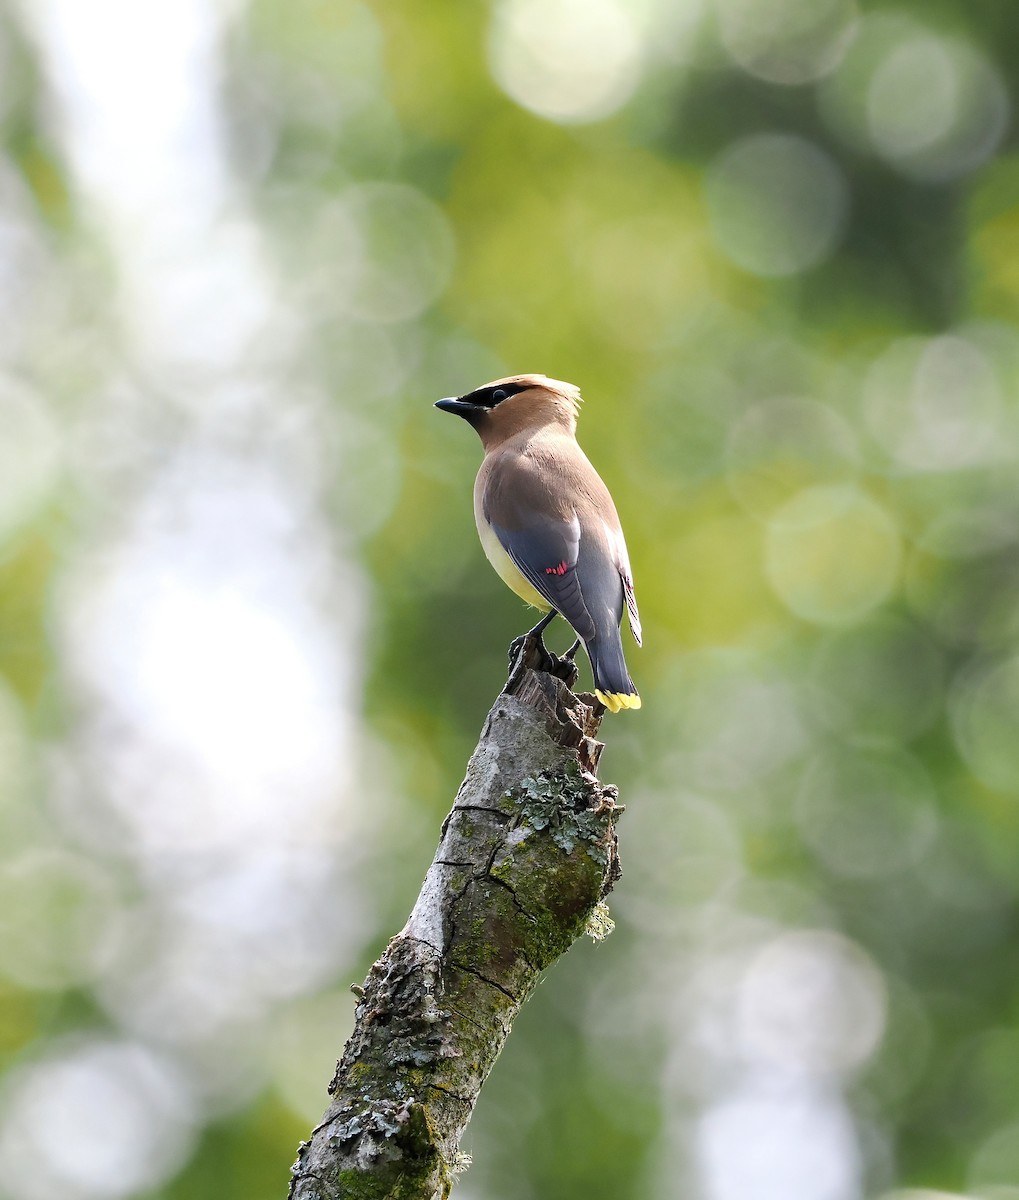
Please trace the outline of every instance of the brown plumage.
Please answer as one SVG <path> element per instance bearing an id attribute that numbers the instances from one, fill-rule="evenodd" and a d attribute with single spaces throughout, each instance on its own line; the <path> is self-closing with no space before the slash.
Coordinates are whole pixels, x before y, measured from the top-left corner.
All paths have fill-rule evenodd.
<path id="1" fill-rule="evenodd" d="M 641 706 L 623 657 L 620 628 L 624 607 L 635 639 L 640 645 L 641 631 L 627 552 L 616 509 L 607 489 L 575 439 L 580 394 L 576 386 L 539 375 L 520 375 L 494 381 L 461 397 L 438 400 L 437 407 L 464 417 L 479 433 L 485 452 L 474 490 L 475 517 L 485 553 L 504 582 L 528 603 L 551 614 L 535 628 L 539 631 L 557 611 L 570 623 L 584 644 L 592 665 L 596 694 L 611 711 Z"/>

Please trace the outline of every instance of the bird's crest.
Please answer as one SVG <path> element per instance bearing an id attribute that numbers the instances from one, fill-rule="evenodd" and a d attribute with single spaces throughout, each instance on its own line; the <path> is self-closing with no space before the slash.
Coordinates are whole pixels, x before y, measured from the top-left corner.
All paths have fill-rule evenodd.
<path id="1" fill-rule="evenodd" d="M 506 382 L 510 382 L 523 388 L 536 388 L 548 391 L 564 399 L 571 406 L 574 416 L 578 416 L 583 400 L 580 389 L 576 385 L 540 374 L 527 374 L 510 377 Z"/>

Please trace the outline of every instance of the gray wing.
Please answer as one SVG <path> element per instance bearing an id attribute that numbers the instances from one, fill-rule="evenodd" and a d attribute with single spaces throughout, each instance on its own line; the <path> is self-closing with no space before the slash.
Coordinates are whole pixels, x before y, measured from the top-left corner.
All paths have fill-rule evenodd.
<path id="1" fill-rule="evenodd" d="M 585 642 L 618 630 L 625 602 L 634 617 L 637 609 L 627 593 L 629 570 L 621 534 L 613 533 L 598 510 L 605 506 L 615 515 L 610 496 L 575 442 L 567 448 L 580 458 L 581 470 L 563 472 L 563 457 L 549 455 L 540 463 L 531 455 L 506 456 L 491 463 L 484 492 L 483 516 L 516 567 L 548 604 L 561 614 Z M 590 498 L 595 484 L 605 496 L 583 524 L 574 506 L 565 498 L 577 492 Z"/>
<path id="2" fill-rule="evenodd" d="M 564 617 L 585 642 L 596 635 L 596 625 L 586 602 L 578 568 L 581 538 L 580 522 L 575 516 L 569 522 L 537 512 L 523 512 L 517 511 L 513 529 L 490 519 L 491 527 L 514 564 L 544 599 Z"/>

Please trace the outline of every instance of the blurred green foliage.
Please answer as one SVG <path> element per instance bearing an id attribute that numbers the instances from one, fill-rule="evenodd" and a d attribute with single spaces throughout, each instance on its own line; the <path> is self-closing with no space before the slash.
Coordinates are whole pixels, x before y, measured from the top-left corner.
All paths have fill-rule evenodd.
<path id="1" fill-rule="evenodd" d="M 218 13 L 206 67 L 235 207 L 271 278 L 272 315 L 230 364 L 143 357 L 146 314 L 124 299 L 128 218 L 98 201 L 75 149 L 83 129 L 52 115 L 65 84 L 52 25 L 4 10 L 0 235 L 13 267 L 3 276 L 0 478 L 0 1065 L 8 1071 L 0 1149 L 14 1197 L 281 1197 L 293 1147 L 313 1119 L 351 1020 L 345 993 L 403 922 L 526 613 L 486 566 L 473 527 L 470 490 L 480 451 L 470 431 L 433 411 L 431 401 L 509 372 L 541 371 L 584 389 L 580 439 L 612 489 L 626 530 L 645 627 L 645 649 L 627 652 L 645 707 L 606 722 L 604 768 L 627 804 L 610 940 L 574 948 L 529 1003 L 485 1091 L 464 1145 L 475 1160 L 459 1187 L 466 1200 L 694 1198 L 1019 1197 L 1019 328 L 1019 176 L 1013 127 L 1019 9 L 1004 1 L 902 3 L 794 0 L 572 5 L 250 0 Z M 152 716 L 122 717 L 81 674 L 93 641 L 87 586 L 117 574 L 110 545 L 140 528 L 153 546 L 172 520 L 145 525 L 145 499 L 181 454 L 186 501 L 233 478 L 186 458 L 210 431 L 243 464 L 284 457 L 289 480 L 320 452 L 323 481 L 280 542 L 298 563 L 308 522 L 328 530 L 333 627 L 343 654 L 351 774 L 307 827 L 345 889 L 331 912 L 342 956 L 254 1009 L 220 1014 L 207 1043 L 175 1037 L 213 992 L 139 1014 L 147 977 L 123 969 L 141 945 L 174 947 L 174 917 L 272 927 L 273 909 L 181 900 L 167 879 L 219 875 L 220 859 L 155 832 L 145 854 L 123 833 L 132 790 L 147 791 L 159 769 L 131 775 L 129 750 Z M 42 1185 L 25 1170 L 49 1063 L 79 1054 L 97 1070 L 118 1037 L 155 1056 L 114 1060 L 152 1113 L 169 1112 L 179 1147 L 124 1171 L 114 1155 L 83 1175 L 65 1163 Z M 219 819 L 196 782 L 192 837 Z M 201 327 L 214 333 L 245 299 L 234 289 Z M 252 690 L 277 685 L 256 640 Z M 268 397 L 244 421 L 232 387 Z M 210 985 L 231 954 L 202 961 Z M 306 395 L 329 397 L 314 425 Z"/>

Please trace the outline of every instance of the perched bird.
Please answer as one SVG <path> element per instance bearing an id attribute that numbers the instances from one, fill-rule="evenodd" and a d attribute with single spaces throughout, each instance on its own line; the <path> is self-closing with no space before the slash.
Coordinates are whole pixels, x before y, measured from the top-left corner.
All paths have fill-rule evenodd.
<path id="1" fill-rule="evenodd" d="M 485 454 L 474 488 L 475 517 L 484 552 L 504 583 L 529 604 L 549 613 L 526 636 L 538 636 L 558 612 L 567 620 L 585 646 L 592 666 L 596 696 L 611 712 L 640 707 L 641 701 L 624 662 L 620 628 L 624 606 L 635 641 L 640 645 L 641 630 L 627 552 L 616 509 L 607 488 L 576 441 L 575 432 L 581 398 L 578 387 L 540 375 L 518 375 L 494 381 L 467 394 L 438 400 L 435 407 L 462 417 L 479 433 Z"/>

